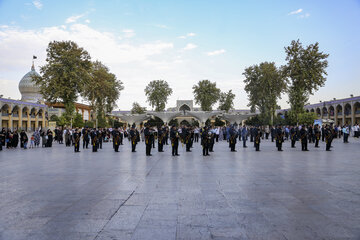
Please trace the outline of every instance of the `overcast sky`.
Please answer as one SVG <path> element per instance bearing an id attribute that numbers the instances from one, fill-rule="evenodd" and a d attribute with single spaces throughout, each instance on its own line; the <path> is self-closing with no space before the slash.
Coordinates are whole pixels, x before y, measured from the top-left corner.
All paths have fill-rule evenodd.
<path id="1" fill-rule="evenodd" d="M 207 79 L 214 81 L 223 92 L 232 89 L 236 95 L 235 104 L 236 109 L 246 109 L 248 102 L 244 87 L 242 73 L 246 67 L 265 61 L 274 61 L 279 66 L 285 63 L 284 47 L 290 44 L 291 40 L 299 39 L 305 44 L 319 42 L 321 50 L 330 54 L 327 83 L 309 100 L 313 103 L 330 99 L 347 97 L 351 94 L 360 95 L 360 1 L 356 0 L 278 1 L 213 0 L 155 1 L 148 0 L 138 1 L 88 1 L 84 0 L 70 1 L 47 1 L 43 0 L 27 1 L 0 0 L 0 94 L 16 99 L 21 98 L 18 88 L 19 81 L 30 69 L 33 54 L 37 56 L 36 69 L 45 64 L 46 49 L 50 40 L 73 40 L 90 53 L 93 60 L 101 60 L 124 84 L 125 88 L 121 93 L 116 109 L 127 110 L 131 108 L 132 102 L 136 101 L 150 109 L 146 101 L 144 87 L 152 80 L 162 79 L 167 81 L 174 90 L 166 107 L 173 107 L 178 99 L 193 99 L 192 86 L 200 80 Z M 286 95 L 279 101 L 282 108 L 288 107 Z"/>

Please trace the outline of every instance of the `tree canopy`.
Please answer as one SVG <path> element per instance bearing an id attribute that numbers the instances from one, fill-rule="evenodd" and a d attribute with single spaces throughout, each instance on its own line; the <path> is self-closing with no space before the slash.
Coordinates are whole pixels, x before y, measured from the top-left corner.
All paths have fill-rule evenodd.
<path id="1" fill-rule="evenodd" d="M 212 110 L 212 106 L 217 102 L 220 96 L 220 89 L 216 87 L 216 82 L 213 82 L 213 83 L 208 80 L 203 80 L 198 82 L 198 84 L 193 86 L 193 91 L 195 102 L 196 104 L 200 104 L 202 110 L 205 111 L 210 111 Z"/>
<path id="2" fill-rule="evenodd" d="M 304 106 L 312 94 L 325 84 L 327 74 L 326 69 L 328 65 L 327 59 L 329 55 L 319 51 L 319 45 L 317 42 L 304 47 L 299 40 L 295 41 L 293 40 L 289 46 L 285 48 L 287 65 L 284 68 L 286 75 L 290 80 L 290 84 L 288 92 L 289 96 L 289 102 L 292 110 L 298 120 L 298 115 L 304 111 Z"/>
<path id="3" fill-rule="evenodd" d="M 235 97 L 235 94 L 232 93 L 232 90 L 227 91 L 229 92 L 221 92 L 220 95 L 219 101 L 219 105 L 218 109 L 221 110 L 223 110 L 227 112 L 232 109 L 234 104 L 233 102 Z"/>
<path id="4" fill-rule="evenodd" d="M 147 100 L 154 109 L 155 106 L 155 111 L 164 111 L 168 100 L 168 98 L 172 93 L 173 92 L 168 83 L 164 80 L 153 80 L 148 84 L 144 90 L 147 97 Z"/>
<path id="5" fill-rule="evenodd" d="M 84 88 L 90 80 L 91 60 L 90 56 L 87 51 L 80 47 L 75 42 L 69 41 L 54 41 L 49 43 L 47 50 L 46 64 L 40 68 L 40 72 L 42 75 L 33 79 L 40 88 L 40 92 L 46 101 L 51 103 L 58 102 L 64 103 L 66 111 L 66 116 L 68 117 L 72 115 L 74 111 L 74 103 L 77 99 L 79 95 L 83 92 Z"/>
<path id="6" fill-rule="evenodd" d="M 131 113 L 134 114 L 142 114 L 146 112 L 146 107 L 141 107 L 141 105 L 139 103 L 135 102 L 134 101 L 132 106 Z"/>
<path id="7" fill-rule="evenodd" d="M 82 120 L 82 115 L 79 113 L 75 113 L 75 115 L 72 122 L 72 126 L 75 127 L 80 128 L 84 126 L 83 119 Z"/>
<path id="8" fill-rule="evenodd" d="M 92 64 L 89 81 L 85 86 L 82 95 L 90 104 L 96 112 L 98 116 L 104 118 L 105 114 L 111 112 L 116 105 L 116 101 L 119 97 L 121 92 L 124 88 L 123 83 L 119 80 L 117 80 L 116 76 L 109 71 L 108 67 L 107 67 L 99 61 L 96 61 Z"/>
<path id="9" fill-rule="evenodd" d="M 245 77 L 244 84 L 245 82 L 245 90 L 248 95 L 249 103 L 248 105 L 254 113 L 257 108 L 265 118 L 266 124 L 273 124 L 273 118 L 275 111 L 278 107 L 277 100 L 280 99 L 281 95 L 286 89 L 287 83 L 282 70 L 277 68 L 274 62 L 263 62 L 258 65 L 254 65 L 246 68 L 243 74 Z"/>

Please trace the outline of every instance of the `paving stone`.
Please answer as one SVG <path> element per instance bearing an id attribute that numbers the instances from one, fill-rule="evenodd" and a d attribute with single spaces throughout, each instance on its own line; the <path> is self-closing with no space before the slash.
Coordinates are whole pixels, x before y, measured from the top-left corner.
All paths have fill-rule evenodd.
<path id="1" fill-rule="evenodd" d="M 301 152 L 298 148 L 292 149 L 289 142 L 284 142 L 284 152 L 277 152 L 274 143 L 264 140 L 261 144 L 261 152 L 255 152 L 250 143 L 249 148 L 243 149 L 240 143 L 237 147 L 238 153 L 230 153 L 226 142 L 220 142 L 215 145 L 215 152 L 209 157 L 202 157 L 200 144 L 195 144 L 192 153 L 186 153 L 184 148 L 180 147 L 180 156 L 175 158 L 170 155 L 170 146 L 165 146 L 164 153 L 153 152 L 153 157 L 146 157 L 143 142 L 138 147 L 137 153 L 132 153 L 128 141 L 120 149 L 120 153 L 113 152 L 111 143 L 104 143 L 103 149 L 93 154 L 90 149 L 81 149 L 80 153 L 75 154 L 72 149 L 55 143 L 53 148 L 3 150 L 0 154 L 0 240 L 24 239 L 28 240 L 105 239 L 288 239 L 360 239 L 360 162 L 358 158 L 360 151 L 358 139 L 351 139 L 351 143 L 345 145 L 339 140 L 334 140 L 333 152 L 325 152 L 323 142 L 320 149 L 315 149 L 310 145 L 310 152 Z"/>

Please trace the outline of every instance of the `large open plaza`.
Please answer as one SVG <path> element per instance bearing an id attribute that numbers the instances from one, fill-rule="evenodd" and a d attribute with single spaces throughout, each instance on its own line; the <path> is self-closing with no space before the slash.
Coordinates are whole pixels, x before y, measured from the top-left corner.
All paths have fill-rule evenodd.
<path id="1" fill-rule="evenodd" d="M 216 1 L 120 0 L 64 0 L 60 2 L 41 0 L 0 0 L 0 240 L 314 240 L 360 240 L 360 91 L 359 82 L 360 30 L 360 0 L 338 1 L 272 1 L 262 0 L 250 1 L 228 0 Z"/>
<path id="2" fill-rule="evenodd" d="M 131 153 L 130 143 L 126 140 L 118 153 L 113 152 L 112 143 L 104 143 L 103 149 L 94 154 L 90 149 L 80 149 L 81 153 L 74 153 L 73 148 L 55 143 L 52 148 L 22 149 L 7 149 L 0 152 L 0 239 L 52 240 L 81 239 L 97 240 L 134 239 L 309 239 L 359 239 L 360 235 L 360 160 L 359 139 L 350 138 L 350 143 L 345 144 L 339 139 L 334 140 L 332 152 L 325 152 L 323 142 L 317 150 L 311 144 L 309 152 L 302 152 L 299 145 L 293 150 L 288 141 L 284 143 L 284 152 L 278 152 L 271 140 L 264 140 L 261 145 L 261 152 L 255 152 L 249 141 L 248 148 L 243 149 L 241 141 L 236 147 L 237 152 L 230 152 L 226 141 L 216 143 L 212 154 L 208 157 L 202 157 L 200 143 L 195 143 L 191 153 L 185 152 L 185 148 L 180 147 L 180 156 L 172 158 L 169 145 L 164 147 L 165 152 L 159 153 L 154 149 L 152 157 L 146 157 L 144 143 L 140 142 L 136 153 Z"/>

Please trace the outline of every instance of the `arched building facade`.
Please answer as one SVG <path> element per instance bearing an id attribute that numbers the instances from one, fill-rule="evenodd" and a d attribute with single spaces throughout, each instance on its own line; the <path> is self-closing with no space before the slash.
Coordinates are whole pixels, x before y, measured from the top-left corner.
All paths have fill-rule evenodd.
<path id="1" fill-rule="evenodd" d="M 44 104 L 33 103 L 8 99 L 0 98 L 0 129 L 5 128 L 15 129 L 19 129 L 27 131 L 33 131 L 39 128 L 43 128 L 47 127 L 47 118 L 48 114 L 47 110 L 47 106 Z"/>
<path id="2" fill-rule="evenodd" d="M 305 106 L 305 112 L 312 112 L 316 113 L 319 119 L 328 119 L 333 120 L 335 125 L 345 125 L 343 124 L 351 125 L 360 124 L 360 96 L 351 96 L 350 98 L 338 99 L 334 99 L 330 101 L 326 101 L 314 104 L 310 104 Z M 281 110 L 277 110 L 277 114 L 283 114 L 290 109 L 283 109 Z"/>

